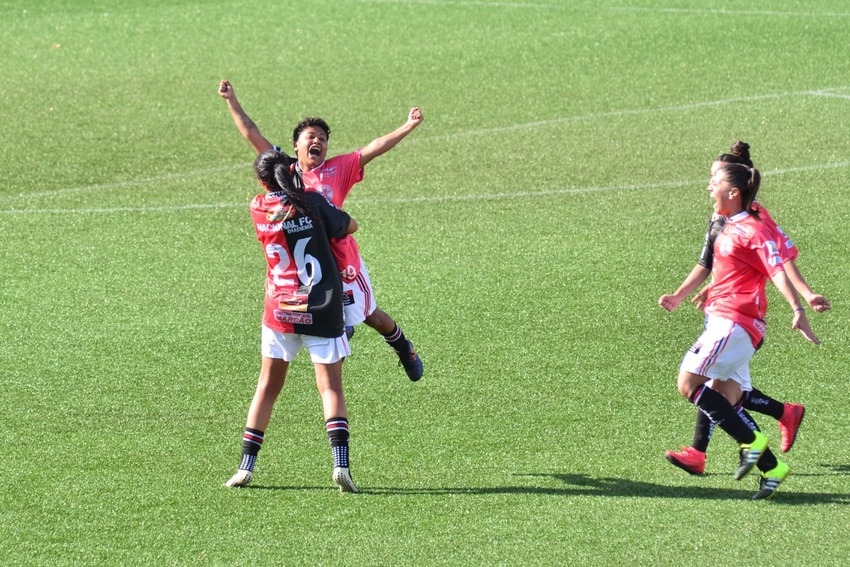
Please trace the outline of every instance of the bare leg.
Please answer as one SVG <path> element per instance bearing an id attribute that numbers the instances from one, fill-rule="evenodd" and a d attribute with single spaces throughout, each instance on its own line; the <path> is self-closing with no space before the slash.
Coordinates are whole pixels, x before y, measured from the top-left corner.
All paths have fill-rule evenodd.
<path id="1" fill-rule="evenodd" d="M 257 387 L 249 409 L 246 426 L 261 431 L 265 431 L 270 420 L 274 404 L 283 387 L 289 363 L 281 359 L 263 357 Z"/>

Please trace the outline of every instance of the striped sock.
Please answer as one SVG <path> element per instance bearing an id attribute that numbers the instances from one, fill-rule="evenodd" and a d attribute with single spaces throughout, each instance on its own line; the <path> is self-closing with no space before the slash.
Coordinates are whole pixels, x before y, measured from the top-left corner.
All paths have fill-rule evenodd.
<path id="1" fill-rule="evenodd" d="M 336 417 L 326 421 L 326 429 L 330 443 L 334 462 L 334 467 L 340 467 L 349 468 L 348 452 L 349 444 L 349 426 L 346 418 Z"/>
<path id="2" fill-rule="evenodd" d="M 407 354 L 409 347 L 408 342 L 403 332 L 398 325 L 395 325 L 394 330 L 388 334 L 383 335 L 386 342 L 388 344 L 398 353 Z"/>
<path id="3" fill-rule="evenodd" d="M 242 448 L 242 459 L 238 468 L 244 470 L 253 471 L 258 454 L 264 440 L 264 432 L 246 427 L 243 437 Z"/>

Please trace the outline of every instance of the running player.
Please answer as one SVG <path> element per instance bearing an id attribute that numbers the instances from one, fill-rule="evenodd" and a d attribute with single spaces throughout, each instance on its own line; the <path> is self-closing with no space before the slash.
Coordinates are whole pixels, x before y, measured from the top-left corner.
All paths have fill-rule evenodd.
<path id="1" fill-rule="evenodd" d="M 337 207 L 342 208 L 346 197 L 354 185 L 363 179 L 364 167 L 375 158 L 389 151 L 415 129 L 424 119 L 419 108 L 412 108 L 405 123 L 394 131 L 378 138 L 354 152 L 326 159 L 330 129 L 322 118 L 304 118 L 293 130 L 293 146 L 297 162 L 296 166 L 308 191 L 320 191 Z M 333 252 L 338 262 L 343 284 L 345 307 L 345 321 L 347 333 L 352 334 L 355 325 L 364 322 L 382 335 L 384 339 L 395 351 L 410 380 L 418 381 L 424 372 L 422 362 L 411 343 L 390 315 L 377 307 L 368 272 L 353 237 L 348 236 L 340 240 L 331 240 Z M 232 116 L 240 132 L 258 153 L 274 149 L 282 151 L 267 140 L 242 108 L 229 81 L 221 80 L 218 92 L 227 102 Z"/>
<path id="2" fill-rule="evenodd" d="M 800 330 L 805 338 L 817 344 L 818 340 L 811 330 L 797 294 L 785 273 L 773 232 L 761 221 L 752 206 L 760 184 L 760 175 L 757 169 L 738 164 L 720 164 L 707 188 L 715 202 L 715 213 L 728 218 L 727 223 L 714 242 L 714 281 L 707 294 L 705 329 L 682 359 L 677 382 L 679 391 L 741 445 L 741 461 L 734 478 L 740 479 L 758 463 L 762 473 L 759 490 L 752 498 L 759 499 L 771 497 L 788 473 L 788 466 L 777 459 L 769 449 L 767 437 L 735 411 L 732 404 L 740 399 L 742 390 L 750 389 L 749 361 L 763 340 L 766 329 L 764 322 L 766 307 L 765 283 L 769 277 L 794 310 L 792 328 Z"/>
<path id="3" fill-rule="evenodd" d="M 735 406 L 745 419 L 754 422 L 747 412 L 749 410 L 771 416 L 778 420 L 781 437 L 781 452 L 789 452 L 795 441 L 799 427 L 805 414 L 805 408 L 802 404 L 784 403 L 774 399 L 756 388 L 743 392 L 743 397 Z M 794 263 L 799 253 L 796 247 L 759 203 L 754 202 L 753 207 L 762 219 L 775 233 L 786 272 L 793 285 L 816 312 L 826 311 L 832 306 L 824 296 L 814 293 Z M 671 312 L 709 276 L 713 263 L 713 246 L 715 237 L 725 226 L 726 218 L 712 213 L 701 256 L 697 264 L 675 293 L 661 296 L 659 304 Z M 667 451 L 665 455 L 668 461 L 691 474 L 704 474 L 706 451 L 715 427 L 703 412 L 696 412 L 696 422 L 692 444 L 677 451 Z M 739 140 L 731 148 L 730 153 L 718 156 L 712 164 L 712 176 L 722 163 L 739 163 L 752 167 L 748 144 Z M 702 310 L 707 287 L 692 300 Z"/>
<path id="4" fill-rule="evenodd" d="M 334 461 L 332 477 L 342 492 L 358 492 L 349 471 L 348 449 L 349 431 L 346 407 L 342 385 L 342 361 L 350 352 L 343 321 L 342 286 L 328 240 L 353 233 L 357 228 L 356 222 L 316 192 L 305 192 L 295 171 L 295 162 L 284 154 L 268 150 L 255 159 L 255 175 L 266 192 L 253 198 L 250 209 L 257 237 L 262 244 L 267 265 L 261 347 L 262 361 L 256 392 L 250 405 L 243 438 L 242 457 L 237 471 L 224 485 L 231 487 L 245 486 L 252 481 L 255 464 L 275 402 L 284 385 L 288 367 L 302 347 L 306 347 L 314 364 L 316 383 L 322 402 L 326 428 Z"/>

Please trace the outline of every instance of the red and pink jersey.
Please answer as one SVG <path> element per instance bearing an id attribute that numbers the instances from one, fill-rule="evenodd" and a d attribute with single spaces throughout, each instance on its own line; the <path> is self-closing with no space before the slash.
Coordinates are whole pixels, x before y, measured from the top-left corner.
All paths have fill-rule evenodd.
<path id="1" fill-rule="evenodd" d="M 763 339 L 766 329 L 764 321 L 767 307 L 765 288 L 767 279 L 782 270 L 783 258 L 777 243 L 777 233 L 767 224 L 756 219 L 745 211 L 729 218 L 723 230 L 717 235 L 714 244 L 713 284 L 710 288 L 705 310 L 706 314 L 718 316 L 732 321 L 742 326 L 749 334 L 754 346 L 758 346 Z"/>
<path id="2" fill-rule="evenodd" d="M 360 166 L 361 149 L 351 153 L 337 156 L 325 160 L 321 166 L 308 172 L 301 172 L 302 179 L 306 190 L 320 192 L 332 203 L 341 209 L 346 198 L 353 186 L 363 179 L 364 171 Z M 331 248 L 337 261 L 342 279 L 352 281 L 360 272 L 360 258 L 358 245 L 350 234 L 340 239 L 331 239 Z"/>
<path id="3" fill-rule="evenodd" d="M 753 202 L 752 207 L 758 214 L 763 223 L 769 227 L 776 235 L 776 236 L 783 262 L 792 261 L 796 261 L 799 251 L 795 244 L 791 240 L 782 230 L 771 217 L 766 209 L 759 202 Z"/>
<path id="4" fill-rule="evenodd" d="M 263 324 L 276 331 L 326 337 L 339 337 L 343 332 L 343 300 L 340 280 L 335 275 L 337 264 L 331 252 L 329 239 L 346 234 L 350 221 L 349 216 L 329 203 L 318 193 L 305 193 L 305 200 L 314 215 L 299 214 L 288 202 L 283 193 L 267 193 L 254 197 L 250 210 L 257 237 L 262 245 L 267 264 Z"/>

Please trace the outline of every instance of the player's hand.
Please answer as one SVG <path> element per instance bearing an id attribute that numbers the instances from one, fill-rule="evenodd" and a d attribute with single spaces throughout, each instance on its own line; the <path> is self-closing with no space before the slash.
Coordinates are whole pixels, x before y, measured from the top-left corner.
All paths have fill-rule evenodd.
<path id="1" fill-rule="evenodd" d="M 691 303 L 694 304 L 697 310 L 704 311 L 706 301 L 708 296 L 709 286 L 706 286 L 701 290 L 697 292 L 695 296 L 691 299 Z"/>
<path id="2" fill-rule="evenodd" d="M 419 107 L 413 107 L 409 112 L 408 123 L 415 127 L 420 124 L 424 121 L 424 117 Z"/>
<path id="3" fill-rule="evenodd" d="M 801 310 L 794 311 L 794 316 L 792 324 L 792 328 L 800 331 L 804 338 L 817 345 L 819 345 L 820 341 L 816 335 L 815 335 L 810 327 L 805 311 Z"/>
<path id="4" fill-rule="evenodd" d="M 660 297 L 658 301 L 659 306 L 660 306 L 669 312 L 674 312 L 682 301 L 674 295 L 669 294 L 665 294 Z"/>
<path id="5" fill-rule="evenodd" d="M 821 295 L 815 295 L 810 298 L 807 301 L 810 307 L 817 312 L 823 312 L 831 309 L 831 304 L 827 298 Z"/>
<path id="6" fill-rule="evenodd" d="M 226 99 L 230 99 L 235 96 L 235 92 L 231 84 L 226 80 L 222 80 L 218 89 L 219 95 Z"/>

